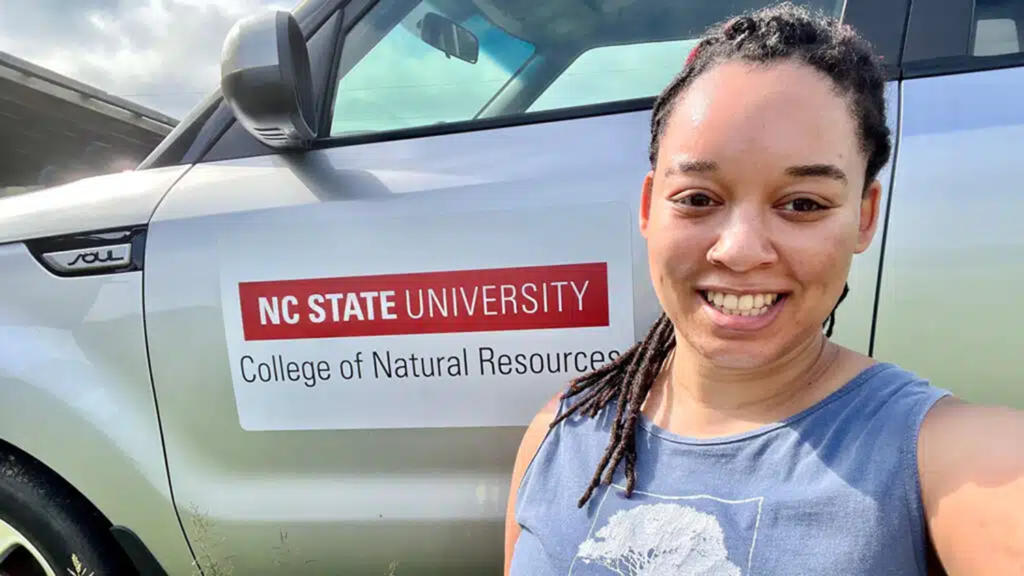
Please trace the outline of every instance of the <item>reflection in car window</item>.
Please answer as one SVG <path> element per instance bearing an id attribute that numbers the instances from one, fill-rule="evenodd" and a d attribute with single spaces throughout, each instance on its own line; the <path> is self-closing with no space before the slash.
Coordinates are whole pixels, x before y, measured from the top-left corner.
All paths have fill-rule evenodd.
<path id="1" fill-rule="evenodd" d="M 767 6 L 772 0 L 544 0 L 382 0 L 345 36 L 332 121 L 331 136 L 384 131 L 485 118 L 505 117 L 657 95 L 679 70 L 695 40 L 708 26 L 732 15 Z M 837 17 L 843 13 L 844 0 L 796 0 L 801 4 Z M 471 46 L 465 58 L 448 54 L 438 47 Z M 442 21 L 441 29 L 430 27 Z"/>

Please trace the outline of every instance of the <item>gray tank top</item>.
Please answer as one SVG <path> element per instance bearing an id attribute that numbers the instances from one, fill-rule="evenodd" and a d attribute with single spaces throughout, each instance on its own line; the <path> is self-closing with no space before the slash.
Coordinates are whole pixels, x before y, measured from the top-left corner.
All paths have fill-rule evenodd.
<path id="1" fill-rule="evenodd" d="M 642 418 L 636 431 L 637 477 L 632 497 L 624 497 L 624 466 L 618 466 L 612 486 L 602 485 L 581 510 L 576 506 L 606 448 L 616 407 L 614 400 L 595 419 L 575 415 L 549 431 L 519 485 L 515 514 L 522 531 L 514 550 L 510 571 L 514 576 L 683 575 L 703 576 L 794 575 L 926 575 L 926 546 L 923 507 L 920 496 L 916 452 L 917 435 L 924 416 L 937 400 L 949 394 L 893 364 L 874 364 L 820 403 L 782 422 L 737 435 L 712 439 L 695 439 L 675 435 Z"/>

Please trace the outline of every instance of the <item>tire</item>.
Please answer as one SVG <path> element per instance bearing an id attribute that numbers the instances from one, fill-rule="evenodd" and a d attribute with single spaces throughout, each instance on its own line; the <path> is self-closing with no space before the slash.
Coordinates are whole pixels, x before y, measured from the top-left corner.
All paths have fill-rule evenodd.
<path id="1" fill-rule="evenodd" d="M 109 531 L 110 524 L 97 509 L 70 485 L 34 458 L 0 443 L 0 530 L 5 530 L 4 522 L 33 546 L 56 576 L 80 574 L 84 576 L 133 575 L 139 574 Z M 45 574 L 24 547 L 19 549 L 0 564 L 0 576 L 41 576 Z M 77 573 L 72 559 L 73 555 L 81 562 L 82 570 Z"/>

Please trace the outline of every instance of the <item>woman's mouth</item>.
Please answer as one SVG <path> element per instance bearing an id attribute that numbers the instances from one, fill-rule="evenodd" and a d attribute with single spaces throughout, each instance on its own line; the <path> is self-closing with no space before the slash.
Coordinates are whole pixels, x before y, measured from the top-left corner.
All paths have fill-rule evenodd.
<path id="1" fill-rule="evenodd" d="M 713 324 L 725 329 L 744 331 L 755 331 L 763 329 L 770 325 L 778 315 L 788 295 L 784 293 L 752 293 L 740 294 L 707 290 L 698 291 L 705 304 L 705 310 Z"/>
<path id="2" fill-rule="evenodd" d="M 785 294 L 773 293 L 745 294 L 736 294 L 713 291 L 700 291 L 705 301 L 721 313 L 732 316 L 759 316 L 765 314 L 774 306 L 781 302 L 785 298 Z"/>

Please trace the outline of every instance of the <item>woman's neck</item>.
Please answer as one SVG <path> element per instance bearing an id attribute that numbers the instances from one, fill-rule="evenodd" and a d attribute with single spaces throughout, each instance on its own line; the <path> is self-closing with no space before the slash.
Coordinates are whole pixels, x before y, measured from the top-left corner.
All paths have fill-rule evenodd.
<path id="1" fill-rule="evenodd" d="M 770 364 L 753 369 L 728 368 L 714 365 L 680 339 L 667 364 L 652 388 L 644 407 L 644 413 L 662 427 L 684 436 L 707 437 L 741 433 L 790 416 L 814 404 L 842 385 L 833 375 L 844 350 L 820 334 L 808 339 L 785 356 Z"/>

